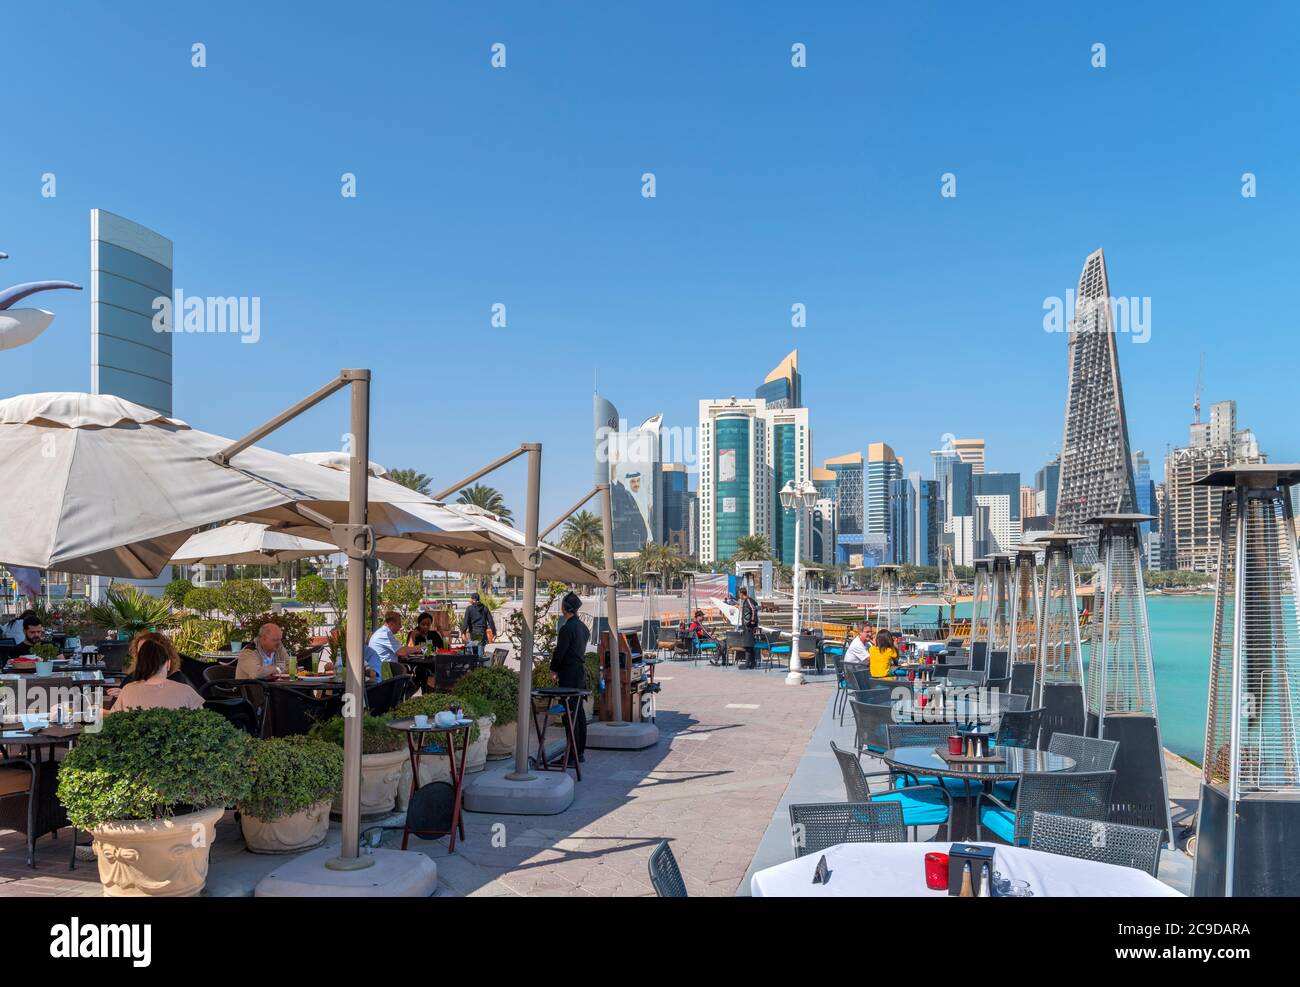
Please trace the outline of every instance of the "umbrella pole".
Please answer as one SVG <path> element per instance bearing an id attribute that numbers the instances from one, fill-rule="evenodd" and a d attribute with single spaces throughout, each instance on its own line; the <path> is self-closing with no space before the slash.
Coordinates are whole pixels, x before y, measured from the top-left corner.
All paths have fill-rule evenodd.
<path id="1" fill-rule="evenodd" d="M 603 547 L 608 588 L 606 606 L 611 646 L 610 655 L 611 680 L 607 685 L 610 697 L 611 724 L 622 724 L 621 701 L 622 697 L 621 664 L 617 602 L 617 586 L 614 577 L 615 570 L 612 531 L 612 516 L 610 486 L 606 483 L 600 485 Z"/>
<path id="2" fill-rule="evenodd" d="M 515 750 L 515 771 L 505 777 L 511 780 L 528 780 L 534 777 L 528 770 L 528 727 L 532 719 L 532 676 L 533 650 L 536 610 L 540 500 L 540 460 L 542 447 L 540 443 L 524 443 L 521 448 L 527 452 L 527 486 L 522 613 L 523 617 L 523 630 L 521 636 L 517 722 L 518 726 Z M 539 750 L 539 756 L 545 757 L 545 750 Z"/>
<path id="3" fill-rule="evenodd" d="M 374 543 L 365 530 L 368 520 L 368 443 L 370 374 L 368 370 L 351 371 L 351 424 L 352 452 L 349 474 L 349 502 L 348 525 L 352 532 L 347 547 L 348 564 L 347 577 L 347 651 L 344 708 L 344 772 L 342 798 L 342 838 L 339 857 L 328 861 L 326 866 L 338 870 L 360 869 L 373 865 L 373 858 L 360 856 L 360 790 L 364 701 L 363 688 L 366 605 L 366 578 Z"/>

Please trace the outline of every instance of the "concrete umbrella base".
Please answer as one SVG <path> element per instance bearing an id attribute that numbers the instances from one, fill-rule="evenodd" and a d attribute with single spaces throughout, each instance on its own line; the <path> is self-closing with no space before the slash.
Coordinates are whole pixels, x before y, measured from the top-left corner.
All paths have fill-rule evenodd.
<path id="1" fill-rule="evenodd" d="M 288 861 L 257 883 L 254 894 L 259 897 L 425 897 L 433 895 L 437 886 L 437 867 L 433 860 L 421 852 L 378 848 L 368 857 L 374 862 L 371 866 L 356 870 L 332 870 L 325 863 L 338 856 L 339 846 L 332 844 L 307 853 Z"/>
<path id="2" fill-rule="evenodd" d="M 563 812 L 573 803 L 575 792 L 574 780 L 570 773 L 558 771 L 532 771 L 532 779 L 524 781 L 511 780 L 505 776 L 513 771 L 514 765 L 489 764 L 487 769 L 464 782 L 463 805 L 467 811 L 492 814 L 551 815 Z"/>
<path id="3" fill-rule="evenodd" d="M 638 750 L 653 746 L 658 742 L 659 732 L 655 724 L 648 722 L 626 723 L 615 724 L 610 722 L 598 721 L 587 725 L 586 747 L 590 749 L 629 750 Z"/>

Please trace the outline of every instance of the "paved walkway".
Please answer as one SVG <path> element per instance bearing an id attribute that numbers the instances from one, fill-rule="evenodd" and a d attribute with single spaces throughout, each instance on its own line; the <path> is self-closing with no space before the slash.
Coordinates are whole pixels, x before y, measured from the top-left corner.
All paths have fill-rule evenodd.
<path id="1" fill-rule="evenodd" d="M 438 861 L 440 895 L 650 895 L 646 859 L 661 839 L 669 839 L 691 895 L 734 896 L 833 692 L 831 675 L 800 688 L 785 685 L 783 670 L 755 671 L 666 662 L 659 667 L 658 745 L 637 752 L 589 751 L 573 805 L 561 815 L 538 817 L 466 815 L 467 839 L 449 856 L 444 841 L 411 842 Z M 68 834 L 38 841 L 38 869 L 27 869 L 21 834 L 0 832 L 0 895 L 99 895 L 95 861 L 82 862 L 72 873 L 67 870 Z M 245 895 L 284 859 L 245 852 L 231 812 L 226 814 L 213 847 L 207 895 Z M 400 830 L 386 832 L 385 846 L 400 844 Z"/>

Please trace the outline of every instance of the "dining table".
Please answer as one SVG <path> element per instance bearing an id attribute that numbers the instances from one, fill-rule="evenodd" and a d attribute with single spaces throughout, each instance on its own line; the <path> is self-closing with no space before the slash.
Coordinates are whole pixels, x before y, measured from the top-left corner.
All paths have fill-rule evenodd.
<path id="1" fill-rule="evenodd" d="M 925 875 L 925 854 L 932 852 L 948 852 L 952 844 L 944 842 L 841 843 L 753 873 L 749 887 L 753 897 L 947 897 L 949 890 L 928 888 Z M 995 886 L 999 878 L 1016 884 L 1017 897 L 1183 897 L 1180 891 L 1134 868 L 1000 844 L 977 843 L 994 849 Z M 813 880 L 823 855 L 829 872 L 822 883 Z"/>
<path id="2" fill-rule="evenodd" d="M 75 724 L 49 726 L 47 719 L 43 717 L 22 725 L 15 723 L 0 731 L 0 746 L 9 758 L 23 762 L 30 769 L 26 805 L 20 805 L 8 799 L 0 799 L 0 827 L 24 828 L 26 837 L 27 865 L 35 868 L 35 845 L 38 838 L 69 825 L 65 811 L 57 798 L 58 761 L 54 753 L 60 748 L 70 747 L 82 733 L 82 726 Z M 4 767 L 6 772 L 24 770 L 12 761 Z M 72 861 L 70 866 L 75 866 L 76 830 L 72 839 Z M 13 813 L 23 812 L 23 819 L 14 818 Z"/>
<path id="3" fill-rule="evenodd" d="M 991 789 L 994 782 L 1017 780 L 1024 772 L 1054 772 L 1075 770 L 1076 762 L 1070 757 L 1035 749 L 999 744 L 991 749 L 997 760 L 969 762 L 947 760 L 939 754 L 937 742 L 921 745 L 888 749 L 880 756 L 894 773 L 914 783 L 932 779 L 957 779 L 963 782 L 964 796 L 957 796 L 952 811 L 949 834 L 955 839 L 971 839 L 975 837 L 976 819 L 975 804 L 980 793 Z M 963 811 L 959 814 L 956 802 L 958 798 L 963 804 Z M 952 795 L 951 787 L 945 786 Z"/>

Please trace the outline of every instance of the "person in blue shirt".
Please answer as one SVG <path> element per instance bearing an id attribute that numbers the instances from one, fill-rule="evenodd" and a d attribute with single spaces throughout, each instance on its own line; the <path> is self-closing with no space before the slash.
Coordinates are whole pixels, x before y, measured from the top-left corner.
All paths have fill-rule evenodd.
<path id="1" fill-rule="evenodd" d="M 364 652 L 365 661 L 369 672 L 377 679 L 382 678 L 382 663 L 388 661 L 394 661 L 408 656 L 422 653 L 422 648 L 418 646 L 401 646 L 398 637 L 401 632 L 401 616 L 393 610 L 385 614 L 384 622 L 371 636 Z"/>

